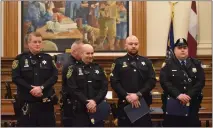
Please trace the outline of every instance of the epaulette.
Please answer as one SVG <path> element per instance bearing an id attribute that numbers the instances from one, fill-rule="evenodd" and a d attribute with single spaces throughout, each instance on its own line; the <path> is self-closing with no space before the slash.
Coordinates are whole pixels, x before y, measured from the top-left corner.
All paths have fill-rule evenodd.
<path id="1" fill-rule="evenodd" d="M 171 64 L 171 60 L 165 60 L 162 64 L 161 68 L 165 67 L 167 65 Z"/>
<path id="2" fill-rule="evenodd" d="M 193 58 L 190 57 L 190 60 L 196 65 L 200 65 L 201 63 L 201 61 L 197 59 Z"/>
<path id="3" fill-rule="evenodd" d="M 22 53 L 16 56 L 15 59 L 18 60 L 23 56 L 28 55 L 28 52 L 22 52 Z"/>

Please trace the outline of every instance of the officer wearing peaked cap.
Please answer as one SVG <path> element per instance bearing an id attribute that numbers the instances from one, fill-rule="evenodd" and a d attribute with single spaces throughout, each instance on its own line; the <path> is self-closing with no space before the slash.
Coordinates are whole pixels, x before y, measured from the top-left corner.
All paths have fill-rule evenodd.
<path id="1" fill-rule="evenodd" d="M 42 38 L 40 33 L 36 32 L 33 32 L 26 36 L 26 42 L 29 48 L 29 52 L 25 52 L 21 54 L 16 57 L 12 64 L 12 81 L 16 84 L 17 88 L 17 96 L 18 101 L 16 101 L 16 112 L 20 112 L 18 116 L 18 125 L 22 127 L 45 126 L 55 126 L 55 122 L 54 107 L 53 105 L 57 103 L 57 98 L 53 86 L 57 82 L 58 76 L 58 72 L 54 61 L 52 57 L 48 54 L 42 53 L 40 52 L 42 44 Z"/>
<path id="2" fill-rule="evenodd" d="M 205 84 L 205 78 L 204 71 L 201 65 L 201 63 L 198 59 L 188 57 L 188 46 L 187 41 L 183 38 L 179 38 L 176 42 L 173 49 L 175 57 L 173 57 L 170 59 L 166 61 L 166 62 L 162 67 L 160 73 L 160 82 L 161 86 L 163 89 L 164 93 L 162 97 L 163 108 L 165 116 L 164 117 L 163 126 L 176 127 L 184 127 L 188 126 L 192 127 L 201 126 L 198 113 L 202 99 L 202 90 Z M 181 116 L 173 115 L 169 114 L 168 111 L 169 108 L 168 101 L 171 97 L 172 98 L 179 101 L 180 104 L 189 108 L 187 114 Z M 178 110 L 173 110 L 176 111 Z"/>

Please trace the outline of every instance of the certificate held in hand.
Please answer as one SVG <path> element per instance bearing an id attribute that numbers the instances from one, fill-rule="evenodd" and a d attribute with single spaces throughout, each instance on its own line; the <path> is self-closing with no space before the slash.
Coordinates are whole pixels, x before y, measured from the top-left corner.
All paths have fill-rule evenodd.
<path id="1" fill-rule="evenodd" d="M 176 99 L 169 97 L 171 98 L 167 98 L 166 113 L 166 114 L 170 115 L 181 116 L 188 116 L 189 110 L 189 105 L 182 105 L 178 99 Z"/>
<path id="2" fill-rule="evenodd" d="M 140 101 L 141 106 L 138 108 L 132 108 L 132 104 L 130 104 L 124 107 L 124 110 L 131 122 L 132 123 L 133 123 L 145 115 L 150 112 L 150 110 L 145 100 L 143 99 L 145 98 L 141 98 Z"/>
<path id="3" fill-rule="evenodd" d="M 110 106 L 106 101 L 102 101 L 101 103 L 97 105 L 96 112 L 94 113 L 89 113 L 89 117 L 92 124 L 95 124 L 99 122 L 99 121 L 103 121 L 104 120 L 109 116 L 110 112 Z"/>

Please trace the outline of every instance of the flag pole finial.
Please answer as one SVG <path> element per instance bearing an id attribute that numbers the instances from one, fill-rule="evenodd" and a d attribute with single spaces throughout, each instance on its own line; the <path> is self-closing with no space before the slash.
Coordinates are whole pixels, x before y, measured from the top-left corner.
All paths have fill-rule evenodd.
<path id="1" fill-rule="evenodd" d="M 173 2 L 169 1 L 169 2 L 171 6 L 171 11 L 172 21 L 174 17 L 174 13 L 175 5 L 179 2 Z"/>

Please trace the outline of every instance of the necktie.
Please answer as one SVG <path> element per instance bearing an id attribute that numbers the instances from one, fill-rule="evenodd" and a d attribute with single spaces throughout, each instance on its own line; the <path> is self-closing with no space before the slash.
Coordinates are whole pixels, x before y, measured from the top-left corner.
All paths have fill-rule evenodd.
<path id="1" fill-rule="evenodd" d="M 181 61 L 181 65 L 184 66 L 185 66 L 185 61 Z"/>
<path id="2" fill-rule="evenodd" d="M 181 61 L 181 66 L 184 68 L 182 69 L 186 69 L 185 62 L 186 61 Z"/>

